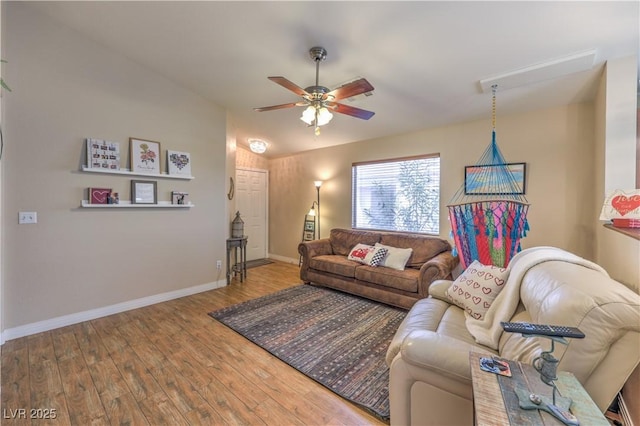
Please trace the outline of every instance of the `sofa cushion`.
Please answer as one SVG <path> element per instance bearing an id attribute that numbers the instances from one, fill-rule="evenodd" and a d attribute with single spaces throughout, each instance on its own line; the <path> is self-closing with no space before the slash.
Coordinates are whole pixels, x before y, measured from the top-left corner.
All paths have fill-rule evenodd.
<path id="1" fill-rule="evenodd" d="M 389 246 L 378 243 L 376 243 L 376 247 L 383 248 L 387 250 L 387 254 L 382 260 L 378 266 L 383 266 L 401 271 L 404 270 L 408 260 L 412 254 L 412 248 L 401 248 Z"/>
<path id="2" fill-rule="evenodd" d="M 484 265 L 475 259 L 452 284 L 446 292 L 447 297 L 450 301 L 466 311 L 469 315 L 478 320 L 482 320 L 485 314 L 497 296 L 504 287 L 505 282 L 508 277 L 508 272 L 506 268 L 501 268 L 491 265 Z"/>
<path id="3" fill-rule="evenodd" d="M 309 264 L 310 269 L 313 269 L 338 275 L 349 278 L 354 278 L 356 269 L 358 266 L 362 266 L 360 263 L 346 259 L 346 257 L 337 255 L 320 255 L 322 256 L 317 256 L 310 259 Z"/>
<path id="4" fill-rule="evenodd" d="M 408 269 L 401 271 L 389 268 L 375 267 L 366 266 L 362 265 L 356 269 L 355 274 L 356 279 L 403 291 L 416 293 L 417 289 L 419 276 L 419 271 L 414 269 Z"/>
<path id="5" fill-rule="evenodd" d="M 380 232 L 373 232 L 345 229 L 336 229 L 331 230 L 329 239 L 332 248 L 333 254 L 338 255 L 347 256 L 351 250 L 356 244 L 360 243 L 373 246 L 374 244 L 380 240 Z"/>
<path id="6" fill-rule="evenodd" d="M 413 248 L 412 254 L 408 261 L 407 267 L 420 268 L 423 264 L 439 254 L 443 252 L 452 250 L 450 244 L 445 240 L 438 237 L 431 237 L 420 234 L 413 235 L 409 234 L 382 233 L 379 242 L 384 245 L 401 248 Z"/>
<path id="7" fill-rule="evenodd" d="M 348 260 L 352 260 L 370 266 L 377 267 L 387 254 L 388 250 L 383 247 L 372 246 L 364 244 L 357 244 L 350 252 L 348 256 Z"/>

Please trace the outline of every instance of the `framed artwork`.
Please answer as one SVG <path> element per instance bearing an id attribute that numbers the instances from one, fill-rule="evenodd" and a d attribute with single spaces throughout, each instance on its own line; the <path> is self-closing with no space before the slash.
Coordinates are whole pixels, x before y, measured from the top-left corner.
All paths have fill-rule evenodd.
<path id="1" fill-rule="evenodd" d="M 504 165 L 487 165 L 465 166 L 465 195 L 516 195 L 525 194 L 526 184 L 526 163 L 509 163 Z M 507 190 L 505 190 L 505 185 L 499 185 L 494 181 L 488 178 L 505 172 L 506 171 L 502 168 L 506 166 L 515 180 L 513 186 L 506 181 Z M 503 180 L 507 179 L 504 176 Z"/>
<path id="2" fill-rule="evenodd" d="M 87 167 L 108 170 L 120 170 L 120 150 L 119 143 L 115 142 L 111 142 L 99 139 L 87 138 L 86 140 L 87 154 Z"/>
<path id="3" fill-rule="evenodd" d="M 131 180 L 131 204 L 157 204 L 157 181 L 135 180 Z"/>
<path id="4" fill-rule="evenodd" d="M 89 188 L 89 204 L 109 204 L 109 200 L 111 196 L 112 190 L 111 188 Z"/>
<path id="5" fill-rule="evenodd" d="M 304 241 L 310 241 L 314 240 L 314 232 L 310 231 L 305 231 L 304 236 Z"/>
<path id="6" fill-rule="evenodd" d="M 315 220 L 305 220 L 305 224 L 304 229 L 305 231 L 309 231 L 314 232 L 315 230 Z"/>
<path id="7" fill-rule="evenodd" d="M 188 192 L 184 192 L 174 191 L 172 193 L 172 204 L 177 205 L 184 205 L 189 204 L 189 201 L 188 196 L 189 196 Z"/>
<path id="8" fill-rule="evenodd" d="M 161 174 L 161 168 L 160 143 L 152 141 L 130 138 L 130 145 L 131 171 L 134 173 L 138 173 Z"/>
<path id="9" fill-rule="evenodd" d="M 172 175 L 191 176 L 191 168 L 190 153 L 182 152 L 167 150 L 167 166 L 168 174 Z"/>

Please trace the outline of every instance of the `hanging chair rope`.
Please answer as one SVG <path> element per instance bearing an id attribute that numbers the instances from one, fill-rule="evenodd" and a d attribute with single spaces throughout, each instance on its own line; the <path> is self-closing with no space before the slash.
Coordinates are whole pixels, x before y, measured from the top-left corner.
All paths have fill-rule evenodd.
<path id="1" fill-rule="evenodd" d="M 497 144 L 496 137 L 496 86 L 492 86 L 492 140 L 475 165 L 465 168 L 465 181 L 452 198 L 448 206 L 452 231 L 451 235 L 455 245 L 454 254 L 459 255 L 462 266 L 466 268 L 474 259 L 484 264 L 491 264 L 502 267 L 506 266 L 510 260 L 520 249 L 520 238 L 524 237 L 529 228 L 526 218 L 529 205 L 514 173 L 505 160 Z"/>

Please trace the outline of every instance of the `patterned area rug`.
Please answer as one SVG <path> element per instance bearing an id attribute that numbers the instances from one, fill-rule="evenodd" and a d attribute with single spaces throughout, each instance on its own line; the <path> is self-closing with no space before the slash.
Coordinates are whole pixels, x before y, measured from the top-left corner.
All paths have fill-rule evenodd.
<path id="1" fill-rule="evenodd" d="M 218 310 L 209 314 L 309 377 L 346 399 L 360 405 L 385 420 L 389 420 L 389 371 L 385 361 L 387 348 L 396 330 L 406 315 L 406 311 L 337 291 L 306 285 L 300 285 L 276 293 Z"/>

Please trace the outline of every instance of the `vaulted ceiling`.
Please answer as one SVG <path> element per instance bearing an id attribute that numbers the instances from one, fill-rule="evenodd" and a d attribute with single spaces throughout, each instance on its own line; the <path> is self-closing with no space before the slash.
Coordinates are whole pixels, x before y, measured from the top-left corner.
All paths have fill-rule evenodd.
<path id="1" fill-rule="evenodd" d="M 239 145 L 251 138 L 261 138 L 269 142 L 268 157 L 489 117 L 491 113 L 491 93 L 483 92 L 478 81 L 595 49 L 594 64 L 590 69 L 501 91 L 498 86 L 498 115 L 591 100 L 606 60 L 639 54 L 639 3 L 635 1 L 557 2 L 360 1 L 257 1 L 64 2 L 46 1 L 31 5 L 103 45 L 118 52 L 225 108 L 234 124 Z M 323 46 L 329 53 L 320 66 L 320 84 L 331 88 L 363 76 L 375 87 L 373 96 L 361 96 L 343 103 L 376 112 L 369 121 L 338 114 L 317 135 L 299 119 L 303 107 L 256 113 L 252 108 L 298 101 L 297 95 L 268 80 L 267 76 L 283 76 L 303 88 L 315 83 L 315 66 L 307 51 L 313 46 Z"/>

